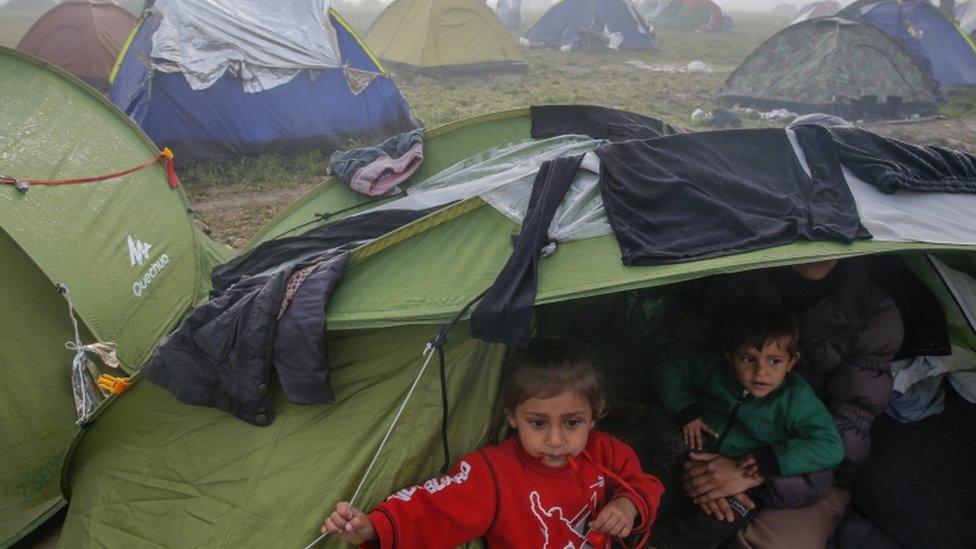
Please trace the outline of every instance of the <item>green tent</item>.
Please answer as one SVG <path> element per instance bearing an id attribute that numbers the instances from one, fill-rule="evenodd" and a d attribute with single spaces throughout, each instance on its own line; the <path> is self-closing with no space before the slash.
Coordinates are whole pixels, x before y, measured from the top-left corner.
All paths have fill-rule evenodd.
<path id="1" fill-rule="evenodd" d="M 419 72 L 453 72 L 524 69 L 525 65 L 523 56 L 517 45 L 494 12 L 479 0 L 397 0 L 391 4 L 378 16 L 365 35 L 365 43 L 382 61 L 392 67 Z"/>
<path id="2" fill-rule="evenodd" d="M 57 473 L 70 440 L 77 430 L 70 378 L 73 353 L 64 346 L 75 338 L 66 300 L 55 291 L 55 283 L 65 284 L 74 307 L 82 343 L 115 342 L 122 370 L 118 375 L 132 374 L 144 363 L 159 340 L 208 292 L 210 266 L 229 255 L 196 229 L 187 213 L 187 202 L 182 190 L 170 187 L 163 164 L 158 163 L 129 175 L 99 182 L 61 185 L 34 185 L 24 192 L 9 184 L 0 185 L 0 360 L 0 545 L 14 542 L 63 504 Z M 106 174 L 137 166 L 160 153 L 139 128 L 94 90 L 55 67 L 15 50 L 0 48 L 0 146 L 0 173 L 17 180 L 78 178 Z"/>
<path id="3" fill-rule="evenodd" d="M 825 112 L 859 120 L 865 114 L 862 98 L 868 96 L 887 104 L 887 97 L 897 97 L 898 106 L 891 104 L 892 111 L 926 113 L 933 111 L 939 87 L 926 70 L 919 66 L 899 43 L 874 26 L 838 18 L 822 18 L 804 21 L 790 26 L 768 39 L 748 56 L 728 78 L 719 96 L 723 101 L 765 109 L 785 108 L 798 113 Z"/>
<path id="4" fill-rule="evenodd" d="M 719 6 L 711 0 L 671 0 L 654 19 L 654 24 L 656 28 L 708 32 L 734 32 L 735 28 L 732 20 L 728 15 L 724 14 Z"/>
<path id="5" fill-rule="evenodd" d="M 316 537 L 325 514 L 337 501 L 352 496 L 397 409 L 421 368 L 423 350 L 438 328 L 492 282 L 512 252 L 511 238 L 519 225 L 477 196 L 455 203 L 356 249 L 329 305 L 327 335 L 336 401 L 333 405 L 307 406 L 288 404 L 279 386 L 273 390 L 276 419 L 269 427 L 255 427 L 216 409 L 184 405 L 155 384 L 143 382 L 117 400 L 80 436 L 61 474 L 71 502 L 61 539 L 69 547 L 122 546 L 301 547 Z M 552 307 L 633 289 L 661 286 L 710 275 L 833 258 L 897 252 L 910 259 L 941 293 L 947 311 L 956 307 L 927 264 L 921 252 L 941 252 L 958 268 L 976 273 L 976 246 L 911 242 L 858 241 L 850 245 L 827 242 L 802 242 L 759 251 L 656 267 L 624 267 L 615 237 L 608 235 L 561 243 L 554 254 L 541 262 L 537 303 Z M 504 347 L 472 339 L 464 319 L 447 338 L 446 357 L 450 417 L 448 432 L 453 459 L 497 435 L 495 405 Z M 441 398 L 437 369 L 431 366 L 421 377 L 375 467 L 366 478 L 356 503 L 368 508 L 395 489 L 434 475 L 443 458 L 440 443 Z M 530 141 L 530 111 L 526 109 L 478 117 L 427 132 L 426 160 L 412 181 L 423 181 L 470 157 L 479 161 L 497 157 L 500 145 Z M 362 197 L 330 178 L 282 213 L 251 244 L 265 242 L 308 223 L 324 211 L 334 213 L 330 221 L 392 199 Z M 954 338 L 976 348 L 970 328 L 956 311 Z"/>

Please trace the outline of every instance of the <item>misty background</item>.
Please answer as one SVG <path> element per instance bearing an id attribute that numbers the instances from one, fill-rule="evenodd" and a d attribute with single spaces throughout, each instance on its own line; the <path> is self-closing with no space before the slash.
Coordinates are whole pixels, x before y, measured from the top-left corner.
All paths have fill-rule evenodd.
<path id="1" fill-rule="evenodd" d="M 714 0 L 723 10 L 734 11 L 744 11 L 767 12 L 777 5 L 783 3 L 787 3 L 800 7 L 813 0 Z M 51 0 L 0 0 L 0 7 L 12 1 L 25 6 L 32 6 L 42 11 L 49 9 L 53 3 Z M 142 0 L 122 0 L 115 2 L 130 11 L 138 12 L 142 5 Z M 330 3 L 346 4 L 371 3 L 377 2 L 388 5 L 393 0 L 342 0 L 338 3 L 334 0 Z M 538 5 L 547 6 L 556 2 L 547 0 L 523 0 L 523 7 L 527 4 L 534 6 Z M 841 0 L 840 5 L 845 6 L 853 0 Z M 497 0 L 489 0 L 488 5 L 494 5 Z"/>

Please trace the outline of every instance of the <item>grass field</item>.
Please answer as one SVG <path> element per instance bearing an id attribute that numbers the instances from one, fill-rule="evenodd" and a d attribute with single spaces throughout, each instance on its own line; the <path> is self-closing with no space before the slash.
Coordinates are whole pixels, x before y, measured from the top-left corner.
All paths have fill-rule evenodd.
<path id="1" fill-rule="evenodd" d="M 393 73 L 393 77 L 417 115 L 428 128 L 474 115 L 537 104 L 568 103 L 599 105 L 629 110 L 681 125 L 692 126 L 691 113 L 698 108 L 708 110 L 717 106 L 714 97 L 724 80 L 753 49 L 788 23 L 787 19 L 766 13 L 731 13 L 739 32 L 719 35 L 661 30 L 657 33 L 662 50 L 632 53 L 611 51 L 595 53 L 523 49 L 529 67 L 525 73 L 435 77 Z M 180 174 L 199 218 L 213 228 L 216 236 L 238 246 L 287 203 L 326 175 L 326 159 L 314 150 L 299 157 L 286 159 L 270 155 L 226 164 L 190 166 Z M 335 7 L 359 33 L 364 33 L 383 7 L 377 0 L 365 0 L 355 4 L 332 2 Z M 0 45 L 14 46 L 39 14 L 0 12 Z M 976 104 L 976 94 L 961 93 L 942 109 L 950 117 L 970 116 Z M 645 67 L 683 68 L 694 59 L 706 62 L 715 72 L 709 75 L 656 72 Z M 976 137 L 942 139 L 937 133 L 928 142 L 969 147 Z M 541 11 L 524 13 L 523 32 L 541 15 Z M 744 120 L 746 126 L 777 124 L 755 120 Z M 899 136 L 913 137 L 912 130 L 900 130 Z"/>

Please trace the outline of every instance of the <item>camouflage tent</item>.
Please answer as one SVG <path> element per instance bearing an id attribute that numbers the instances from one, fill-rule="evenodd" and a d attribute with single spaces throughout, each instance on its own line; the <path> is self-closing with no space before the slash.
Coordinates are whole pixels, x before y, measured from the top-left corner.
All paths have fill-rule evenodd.
<path id="1" fill-rule="evenodd" d="M 763 109 L 785 108 L 798 113 L 825 112 L 856 119 L 866 116 L 879 118 L 892 117 L 899 113 L 927 113 L 934 110 L 938 87 L 928 72 L 918 65 L 899 43 L 872 26 L 838 18 L 825 18 L 806 21 L 790 26 L 767 40 L 745 59 L 726 81 L 720 96 L 724 102 L 753 106 Z"/>
<path id="2" fill-rule="evenodd" d="M 831 0 L 824 0 L 810 3 L 797 10 L 795 17 L 792 23 L 793 24 L 810 19 L 833 16 L 842 8 L 838 2 Z"/>

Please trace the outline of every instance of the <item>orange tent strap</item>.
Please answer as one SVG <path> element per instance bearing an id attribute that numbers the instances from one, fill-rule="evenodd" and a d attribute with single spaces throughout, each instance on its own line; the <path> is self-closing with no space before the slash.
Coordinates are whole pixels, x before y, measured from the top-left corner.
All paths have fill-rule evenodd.
<path id="1" fill-rule="evenodd" d="M 97 176 L 65 179 L 20 179 L 0 176 L 0 183 L 11 185 L 26 183 L 30 185 L 59 185 L 89 183 L 108 180 L 128 175 L 146 168 L 158 162 L 163 162 L 170 185 L 174 189 L 180 186 L 173 162 L 173 152 L 165 147 L 158 155 L 146 162 L 134 167 L 111 173 Z"/>

